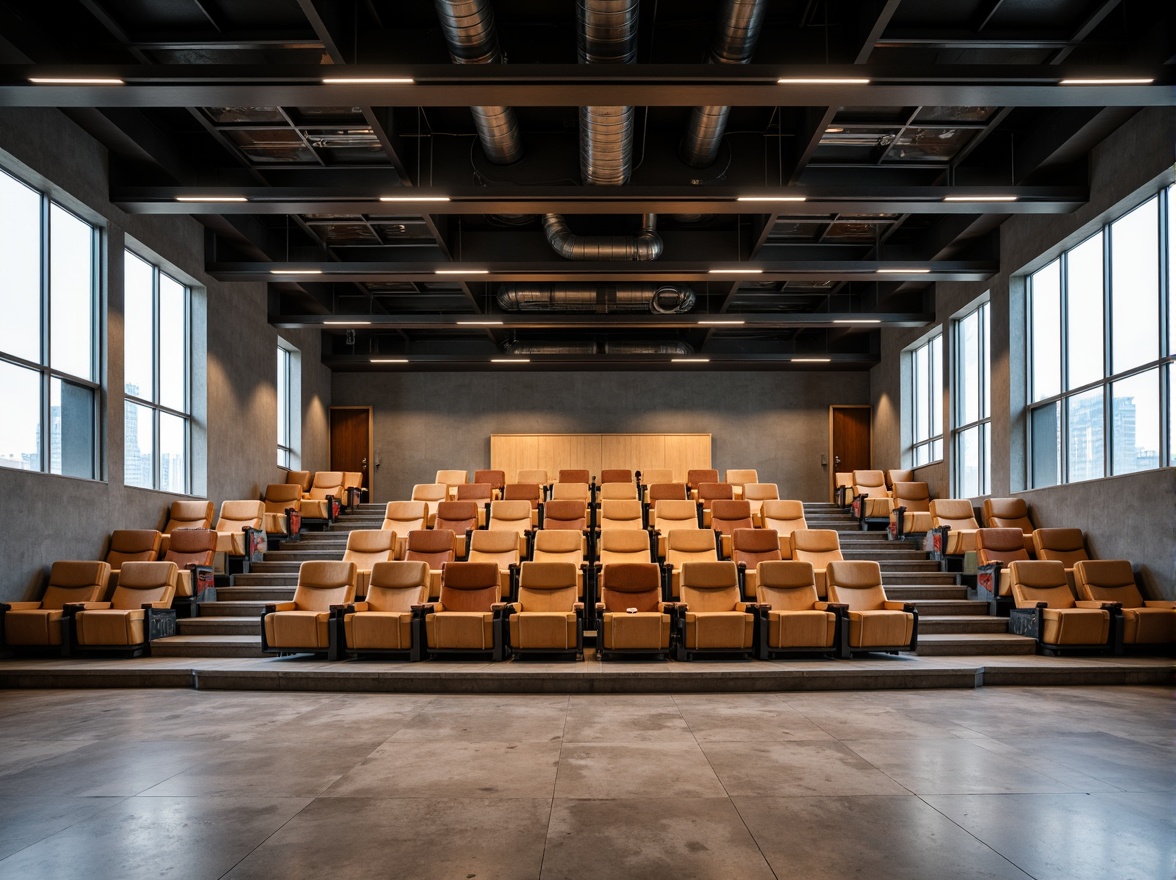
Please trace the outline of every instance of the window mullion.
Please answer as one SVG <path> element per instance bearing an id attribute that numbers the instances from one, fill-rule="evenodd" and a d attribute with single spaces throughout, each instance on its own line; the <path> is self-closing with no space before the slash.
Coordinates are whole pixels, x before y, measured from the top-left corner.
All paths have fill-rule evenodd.
<path id="1" fill-rule="evenodd" d="M 1112 476 L 1114 440 L 1110 374 L 1113 373 L 1113 329 L 1112 250 L 1113 223 L 1107 223 L 1103 238 L 1103 307 L 1104 311 L 1103 362 L 1102 378 L 1103 386 L 1103 427 L 1104 431 L 1103 450 L 1103 476 Z"/>

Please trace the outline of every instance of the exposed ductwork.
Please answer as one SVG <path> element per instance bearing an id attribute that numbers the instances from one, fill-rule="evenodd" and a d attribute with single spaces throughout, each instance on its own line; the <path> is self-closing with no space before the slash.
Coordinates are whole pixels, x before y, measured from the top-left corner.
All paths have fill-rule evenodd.
<path id="1" fill-rule="evenodd" d="M 548 242 L 556 253 L 569 260 L 614 261 L 647 261 L 659 259 L 664 245 L 656 230 L 656 214 L 643 215 L 642 230 L 635 236 L 578 236 L 572 232 L 564 218 L 557 214 L 546 214 L 543 218 L 543 226 Z"/>
<path id="2" fill-rule="evenodd" d="M 505 352 L 512 355 L 561 355 L 604 354 L 637 355 L 652 354 L 677 355 L 690 355 L 694 353 L 693 347 L 687 342 L 667 342 L 655 343 L 606 341 L 599 343 L 593 341 L 556 343 L 552 342 L 529 342 L 509 341 L 502 346 Z"/>
<path id="3" fill-rule="evenodd" d="M 568 282 L 504 284 L 500 286 L 497 295 L 497 303 L 505 312 L 533 312 L 554 311 L 604 314 L 618 312 L 649 312 L 658 314 L 688 313 L 694 306 L 696 297 L 693 289 L 687 285 L 638 282 L 611 284 L 592 284 Z"/>
<path id="4" fill-rule="evenodd" d="M 503 60 L 497 38 L 490 0 L 436 0 L 436 8 L 453 62 L 459 64 L 478 64 L 499 63 Z M 523 151 L 517 118 L 513 108 L 500 106 L 471 107 L 482 149 L 489 161 L 499 165 L 513 164 L 522 157 Z"/>
<path id="5" fill-rule="evenodd" d="M 767 4 L 766 0 L 725 0 L 710 58 L 710 63 L 729 64 L 746 64 L 750 62 L 761 28 Z M 700 168 L 712 165 L 717 159 L 730 108 L 725 106 L 694 107 L 682 148 L 682 156 L 689 165 Z"/>
<path id="6" fill-rule="evenodd" d="M 632 107 L 586 106 L 580 108 L 580 160 L 583 183 L 591 185 L 622 185 L 628 182 L 631 171 L 634 114 Z M 629 64 L 635 61 L 637 44 L 638 0 L 577 0 L 579 62 L 588 64 L 619 63 Z"/>

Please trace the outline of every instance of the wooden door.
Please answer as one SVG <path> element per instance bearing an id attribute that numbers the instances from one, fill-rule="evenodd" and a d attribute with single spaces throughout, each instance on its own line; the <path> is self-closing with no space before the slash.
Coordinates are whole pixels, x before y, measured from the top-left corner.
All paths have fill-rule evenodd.
<path id="1" fill-rule="evenodd" d="M 871 420 L 872 408 L 867 405 L 830 406 L 830 427 L 829 488 L 830 498 L 833 499 L 834 473 L 847 472 L 857 469 L 870 469 L 872 464 Z"/>
<path id="2" fill-rule="evenodd" d="M 372 412 L 370 407 L 330 407 L 330 470 L 357 472 L 363 473 L 363 485 L 368 491 L 367 497 L 372 499 L 369 462 L 372 458 L 371 426 Z"/>

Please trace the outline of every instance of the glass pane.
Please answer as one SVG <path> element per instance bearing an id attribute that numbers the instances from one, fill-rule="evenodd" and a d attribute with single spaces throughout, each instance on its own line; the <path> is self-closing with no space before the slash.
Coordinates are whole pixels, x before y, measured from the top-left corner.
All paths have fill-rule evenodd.
<path id="1" fill-rule="evenodd" d="M 1169 404 L 1168 427 L 1169 446 L 1168 461 L 1168 466 L 1176 466 L 1176 386 L 1176 366 L 1170 366 L 1168 370 L 1168 384 Z"/>
<path id="2" fill-rule="evenodd" d="M 1030 277 L 1032 368 L 1031 373 L 1032 379 L 1031 400 L 1038 400 L 1050 397 L 1060 392 L 1060 322 L 1059 261 L 1056 260 Z"/>
<path id="3" fill-rule="evenodd" d="M 979 312 L 972 312 L 958 323 L 957 342 L 957 356 L 959 383 L 957 394 L 958 407 L 957 416 L 957 424 L 966 424 L 978 421 L 980 417 L 979 382 Z"/>
<path id="4" fill-rule="evenodd" d="M 1112 384 L 1113 473 L 1117 474 L 1159 468 L 1159 370 L 1152 370 Z"/>
<path id="5" fill-rule="evenodd" d="M 943 457 L 943 441 L 941 436 L 939 438 L 932 441 L 931 446 L 931 461 L 942 461 Z"/>
<path id="6" fill-rule="evenodd" d="M 0 323 L 0 350 L 32 362 L 41 363 L 40 323 L 41 319 L 40 277 L 41 248 L 40 235 L 40 195 L 5 173 L 0 172 L 0 248 L 0 263 L 3 267 L 3 319 Z"/>
<path id="7" fill-rule="evenodd" d="M 161 273 L 159 277 L 159 402 L 169 408 L 187 412 L 187 373 L 186 366 L 188 358 L 187 329 L 187 289 L 173 279 Z"/>
<path id="8" fill-rule="evenodd" d="M 978 361 L 982 387 L 982 397 L 981 418 L 989 418 L 991 414 L 991 387 L 990 352 L 989 341 L 990 337 L 989 310 L 989 304 L 985 303 L 980 308 L 980 346 L 978 354 Z"/>
<path id="9" fill-rule="evenodd" d="M 153 487 L 153 411 L 147 407 L 127 401 L 125 405 L 124 446 L 125 455 L 124 474 L 125 485 L 149 488 Z"/>
<path id="10" fill-rule="evenodd" d="M 50 473 L 93 479 L 95 475 L 95 393 L 93 389 L 54 378 L 50 383 Z"/>
<path id="11" fill-rule="evenodd" d="M 1104 477 L 1104 433 L 1103 402 L 1104 388 L 1100 387 L 1068 399 L 1068 482 L 1074 482 Z"/>
<path id="12" fill-rule="evenodd" d="M 39 449 L 40 445 L 40 376 L 38 372 L 0 361 L 0 409 L 5 415 L 0 421 L 0 467 L 36 471 L 41 469 Z"/>
<path id="13" fill-rule="evenodd" d="M 1159 351 L 1158 272 L 1158 198 L 1153 198 L 1111 225 L 1112 361 L 1114 374 L 1156 359 Z"/>
<path id="14" fill-rule="evenodd" d="M 979 458 L 980 440 L 980 428 L 976 426 L 957 434 L 957 462 L 958 482 L 956 497 L 974 497 L 980 494 Z"/>
<path id="15" fill-rule="evenodd" d="M 931 436 L 940 436 L 943 432 L 943 371 L 942 348 L 942 335 L 937 335 L 930 343 L 930 359 L 929 366 L 931 385 L 931 395 L 929 403 L 931 419 Z"/>
<path id="16" fill-rule="evenodd" d="M 279 447 L 289 447 L 289 419 L 288 415 L 289 403 L 287 385 L 287 367 L 289 356 L 285 350 L 278 348 L 277 355 L 276 387 L 277 401 L 277 443 Z"/>
<path id="17" fill-rule="evenodd" d="M 1077 388 L 1105 377 L 1103 332 L 1104 320 L 1103 283 L 1103 237 L 1101 231 L 1069 252 L 1067 256 L 1067 295 L 1068 389 Z"/>
<path id="18" fill-rule="evenodd" d="M 914 351 L 912 359 L 912 380 L 913 426 L 913 441 L 918 442 L 924 441 L 930 437 L 930 425 L 928 407 L 928 348 L 925 344 Z"/>
<path id="19" fill-rule="evenodd" d="M 128 251 L 124 255 L 124 371 L 125 393 L 146 400 L 154 400 L 153 355 L 154 320 L 153 315 L 153 268 L 148 264 Z"/>
<path id="20" fill-rule="evenodd" d="M 929 462 L 929 444 L 922 444 L 915 447 L 913 451 L 913 464 L 916 468 Z"/>
<path id="21" fill-rule="evenodd" d="M 94 236 L 92 227 L 55 204 L 50 207 L 50 302 L 51 316 L 50 339 L 51 364 L 55 369 L 89 380 L 93 380 L 94 310 Z"/>
<path id="22" fill-rule="evenodd" d="M 992 460 L 991 449 L 991 431 L 989 423 L 982 423 L 981 428 L 983 438 L 982 447 L 981 472 L 982 477 L 979 494 L 986 495 L 991 494 L 991 464 Z"/>
<path id="23" fill-rule="evenodd" d="M 1032 440 L 1032 485 L 1037 488 L 1057 485 L 1060 481 L 1059 426 L 1060 402 L 1032 409 L 1031 418 Z"/>
<path id="24" fill-rule="evenodd" d="M 1168 208 L 1168 310 L 1169 318 L 1168 341 L 1168 354 L 1176 354 L 1176 296 L 1173 295 L 1176 290 L 1176 186 L 1171 186 L 1167 188 Z M 1170 459 L 1170 464 L 1176 465 L 1176 455 Z M 1172 397 L 1176 401 L 1176 394 Z"/>
<path id="25" fill-rule="evenodd" d="M 187 489 L 187 420 L 165 413 L 160 413 L 160 489 L 178 493 L 186 493 Z"/>

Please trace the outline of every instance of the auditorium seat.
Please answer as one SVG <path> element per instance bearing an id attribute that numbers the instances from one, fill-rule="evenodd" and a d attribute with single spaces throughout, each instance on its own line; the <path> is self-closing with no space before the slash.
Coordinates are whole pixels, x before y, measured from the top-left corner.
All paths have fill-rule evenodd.
<path id="1" fill-rule="evenodd" d="M 449 500 L 448 487 L 442 483 L 435 483 L 431 484 L 415 484 L 409 500 L 425 502 L 428 508 L 427 527 L 432 527 L 435 519 L 438 504 L 442 501 Z"/>
<path id="2" fill-rule="evenodd" d="M 574 564 L 577 569 L 577 595 L 581 601 L 585 601 L 585 584 L 588 565 L 586 539 L 584 533 L 573 529 L 544 529 L 536 532 L 532 552 L 532 562 L 564 562 Z"/>
<path id="3" fill-rule="evenodd" d="M 681 571 L 681 605 L 677 607 L 675 615 L 678 627 L 677 660 L 690 660 L 700 655 L 719 653 L 740 653 L 751 655 L 754 645 L 755 615 L 741 599 L 736 564 L 730 561 L 684 562 Z"/>
<path id="4" fill-rule="evenodd" d="M 893 489 L 897 483 L 915 482 L 914 474 L 914 470 L 910 469 L 890 469 L 885 472 L 886 476 L 886 483 L 893 497 Z"/>
<path id="5" fill-rule="evenodd" d="M 328 659 L 338 659 L 342 648 L 331 623 L 334 609 L 354 603 L 356 590 L 357 568 L 353 562 L 337 561 L 308 561 L 301 564 L 292 601 L 268 604 L 261 616 L 262 652 L 271 654 L 304 653 L 326 654 Z"/>
<path id="6" fill-rule="evenodd" d="M 592 502 L 591 488 L 589 482 L 575 481 L 558 481 L 550 485 L 549 500 L 578 500 L 583 501 L 587 504 Z"/>
<path id="7" fill-rule="evenodd" d="M 247 562 L 256 552 L 265 550 L 266 542 L 264 530 L 264 503 L 259 499 L 223 500 L 215 527 L 218 537 L 217 551 L 224 554 L 224 572 L 229 574 L 247 570 Z M 304 509 L 307 502 L 303 500 Z"/>
<path id="8" fill-rule="evenodd" d="M 607 484 L 612 483 L 625 483 L 634 484 L 634 478 L 633 471 L 628 469 L 601 469 L 599 481 L 602 487 Z"/>
<path id="9" fill-rule="evenodd" d="M 601 501 L 599 516 L 597 527 L 598 531 L 617 529 L 632 529 L 645 530 L 642 504 L 636 497 L 627 499 L 610 499 Z"/>
<path id="10" fill-rule="evenodd" d="M 637 489 L 635 483 L 618 482 L 603 482 L 598 486 L 597 495 L 597 503 L 606 500 L 638 500 Z"/>
<path id="11" fill-rule="evenodd" d="M 420 561 L 385 561 L 373 565 L 366 600 L 349 605 L 341 612 L 344 651 L 355 656 L 399 656 L 416 661 L 423 659 L 423 635 L 415 619 L 414 608 L 428 602 L 431 578 L 428 564 Z"/>
<path id="12" fill-rule="evenodd" d="M 518 540 L 518 533 L 514 531 L 477 530 L 471 534 L 470 546 L 467 556 L 467 562 L 492 563 L 500 570 L 500 597 L 504 600 L 509 600 L 513 595 L 516 586 L 521 555 Z"/>
<path id="13" fill-rule="evenodd" d="M 414 530 L 422 530 L 428 527 L 428 504 L 423 501 L 393 501 L 387 503 L 384 519 L 380 529 L 394 531 L 397 535 L 397 544 L 395 558 L 403 560 L 406 549 L 407 535 Z"/>
<path id="14" fill-rule="evenodd" d="M 63 644 L 62 620 L 65 606 L 69 604 L 100 602 L 106 592 L 111 574 L 111 566 L 105 561 L 56 561 L 51 567 L 47 586 L 39 601 L 0 602 L 0 643 L 6 648 L 54 647 L 60 649 Z"/>
<path id="15" fill-rule="evenodd" d="M 1010 633 L 1036 638 L 1040 652 L 1058 654 L 1067 651 L 1111 651 L 1111 610 L 1097 602 L 1085 602 L 1081 606 L 1076 602 L 1068 581 L 1064 563 L 1056 560 L 1021 560 L 1010 563 L 1011 588 L 1015 606 L 1010 612 Z"/>
<path id="16" fill-rule="evenodd" d="M 346 502 L 344 491 L 344 472 L 328 471 L 319 471 L 314 474 L 310 490 L 304 495 L 301 507 L 304 520 L 311 519 L 324 523 L 333 522 L 339 510 Z"/>
<path id="17" fill-rule="evenodd" d="M 529 536 L 532 526 L 530 503 L 524 501 L 504 500 L 492 502 L 487 529 L 493 531 L 510 531 L 517 534 L 519 557 L 526 557 L 529 551 Z"/>
<path id="18" fill-rule="evenodd" d="M 497 499 L 491 484 L 482 482 L 460 484 L 455 487 L 455 500 L 475 503 L 477 510 L 477 527 L 486 528 L 489 517 L 489 507 Z M 438 502 L 438 507 L 442 502 Z"/>
<path id="19" fill-rule="evenodd" d="M 359 504 L 363 502 L 363 497 L 366 491 L 363 486 L 363 472 L 348 472 L 343 472 L 342 501 L 346 508 L 350 510 L 357 509 Z"/>
<path id="20" fill-rule="evenodd" d="M 428 656 L 477 654 L 497 661 L 505 659 L 505 641 L 502 612 L 505 606 L 500 599 L 499 569 L 495 564 L 486 562 L 455 562 L 447 565 L 443 571 L 439 600 L 422 608 L 426 636 L 424 648 Z M 495 534 L 483 531 L 474 534 Z"/>
<path id="21" fill-rule="evenodd" d="M 588 485 L 591 481 L 590 471 L 585 469 L 562 469 L 557 472 L 557 483 L 582 483 Z"/>
<path id="22" fill-rule="evenodd" d="M 522 469 L 517 472 L 515 482 L 519 484 L 533 484 L 538 485 L 544 494 L 551 482 L 548 473 L 545 469 Z M 504 499 L 508 496 L 504 493 Z"/>
<path id="23" fill-rule="evenodd" d="M 463 469 L 441 469 L 436 472 L 434 483 L 446 485 L 447 491 L 447 496 L 449 500 L 457 500 L 456 487 L 468 483 L 468 471 Z"/>
<path id="24" fill-rule="evenodd" d="M 156 530 L 136 529 L 122 529 L 111 532 L 108 550 L 104 558 L 111 568 L 110 584 L 112 588 L 117 584 L 122 566 L 128 562 L 156 561 L 159 557 L 162 543 L 162 534 Z M 255 502 L 259 507 L 261 502 Z"/>
<path id="25" fill-rule="evenodd" d="M 1028 507 L 1023 498 L 1009 497 L 1007 498 L 987 498 L 982 503 L 982 516 L 987 527 L 994 528 L 1016 528 L 1023 532 L 1025 549 L 1031 558 L 1035 557 L 1036 550 L 1033 539 L 1034 525 L 1029 516 Z"/>
<path id="26" fill-rule="evenodd" d="M 777 500 L 765 500 L 761 509 L 761 528 L 775 530 L 779 536 L 782 559 L 791 559 L 791 543 L 790 538 L 793 531 L 799 529 L 808 529 L 802 501 L 787 499 Z"/>
<path id="27" fill-rule="evenodd" d="M 835 472 L 834 477 L 834 500 L 836 504 L 844 508 L 848 508 L 852 502 L 854 493 L 853 490 L 853 472 Z"/>
<path id="28" fill-rule="evenodd" d="M 597 585 L 598 591 L 605 576 L 604 570 L 610 565 L 632 563 L 649 563 L 654 561 L 649 533 L 632 530 L 608 530 L 600 534 L 596 549 L 596 559 Z"/>
<path id="29" fill-rule="evenodd" d="M 791 551 L 788 558 L 813 564 L 817 593 L 823 598 L 827 596 L 826 585 L 826 569 L 829 563 L 843 559 L 837 531 L 828 529 L 794 529 L 790 535 Z"/>
<path id="30" fill-rule="evenodd" d="M 211 529 L 214 516 L 214 506 L 212 500 L 181 500 L 173 501 L 169 510 L 168 520 L 162 531 L 161 555 L 167 551 L 170 533 L 178 529 Z"/>
<path id="31" fill-rule="evenodd" d="M 694 501 L 660 500 L 653 506 L 649 526 L 657 538 L 657 554 L 659 559 L 664 559 L 666 551 L 666 537 L 672 529 L 700 529 L 698 507 Z"/>
<path id="32" fill-rule="evenodd" d="M 756 527 L 762 527 L 763 523 L 762 516 L 762 505 L 766 501 L 779 499 L 778 486 L 774 483 L 751 482 L 744 485 L 743 490 L 743 498 L 751 504 L 751 514 Z"/>
<path id="33" fill-rule="evenodd" d="M 755 573 L 756 590 L 753 595 L 760 606 L 756 611 L 758 623 L 757 656 L 765 660 L 788 654 L 801 653 L 833 654 L 845 652 L 838 643 L 842 632 L 839 615 L 819 601 L 813 568 L 810 563 L 791 560 L 781 561 L 761 561 Z"/>
<path id="34" fill-rule="evenodd" d="M 1011 606 L 1012 598 L 1009 564 L 1014 561 L 1031 559 L 1024 547 L 1023 536 L 1018 528 L 982 528 L 976 531 L 977 573 L 977 590 L 979 598 L 989 602 L 991 614 L 995 615 Z"/>
<path id="35" fill-rule="evenodd" d="M 675 483 L 673 470 L 664 468 L 650 468 L 648 469 L 643 469 L 638 472 L 643 486 L 649 487 L 658 483 Z"/>
<path id="36" fill-rule="evenodd" d="M 541 520 L 543 529 L 572 530 L 583 532 L 588 529 L 588 506 L 584 501 L 555 499 L 543 503 Z"/>
<path id="37" fill-rule="evenodd" d="M 505 471 L 494 469 L 480 469 L 474 471 L 473 483 L 480 483 L 490 485 L 495 500 L 502 498 L 502 493 L 506 483 L 506 478 Z"/>
<path id="38" fill-rule="evenodd" d="M 661 598 L 661 579 L 659 567 L 651 562 L 638 563 L 613 563 L 608 566 L 608 583 L 601 588 L 599 600 L 596 604 L 597 655 L 603 660 L 622 654 L 640 654 L 668 656 L 670 643 L 671 619 Z"/>
<path id="39" fill-rule="evenodd" d="M 109 601 L 88 603 L 81 607 L 72 605 L 65 607 L 64 653 L 116 652 L 136 656 L 150 652 L 150 642 L 157 638 L 172 636 L 176 634 L 176 612 L 171 607 L 175 595 L 178 567 L 174 562 L 156 561 L 128 561 L 122 567 L 119 581 Z"/>
<path id="40" fill-rule="evenodd" d="M 1086 549 L 1082 530 L 1077 528 L 1039 528 L 1033 532 L 1036 559 L 1041 560 L 1051 560 L 1063 562 L 1071 588 L 1075 588 L 1073 569 L 1077 562 L 1092 559 Z"/>
<path id="41" fill-rule="evenodd" d="M 892 484 L 893 509 L 890 514 L 890 535 L 896 539 L 902 539 L 909 534 L 924 534 L 932 529 L 932 520 L 930 512 L 930 496 L 927 482 L 900 482 Z"/>
<path id="42" fill-rule="evenodd" d="M 698 485 L 696 501 L 701 512 L 701 525 L 705 528 L 711 528 L 712 505 L 717 500 L 734 500 L 734 487 L 725 483 L 703 483 Z"/>
<path id="43" fill-rule="evenodd" d="M 577 594 L 579 568 L 570 562 L 528 562 L 523 563 L 520 570 L 517 598 L 506 606 L 503 613 L 506 620 L 509 652 L 520 656 L 525 654 L 564 655 L 574 660 L 583 656 L 583 605 Z"/>
<path id="44" fill-rule="evenodd" d="M 1131 647 L 1163 645 L 1170 649 L 1176 638 L 1176 601 L 1168 600 L 1152 601 L 1144 600 L 1135 579 L 1130 561 L 1125 560 L 1078 560 L 1073 569 L 1080 599 L 1085 602 L 1118 603 L 1122 619 L 1122 644 Z"/>
<path id="45" fill-rule="evenodd" d="M 744 497 L 743 491 L 744 487 L 747 483 L 757 483 L 759 480 L 757 469 L 726 469 L 723 482 L 732 485 L 735 499 L 740 499 Z"/>
<path id="46" fill-rule="evenodd" d="M 263 527 L 267 537 L 272 536 L 277 540 L 290 537 L 290 526 L 286 513 L 287 509 L 300 513 L 302 500 L 301 489 L 296 485 L 288 483 L 284 484 L 267 484 L 263 497 L 264 510 Z"/>
<path id="47" fill-rule="evenodd" d="M 464 558 L 467 551 L 469 533 L 479 527 L 479 506 L 475 501 L 457 500 L 455 501 L 439 502 L 434 525 L 435 530 L 451 530 L 455 536 L 455 552 L 457 558 Z"/>
<path id="48" fill-rule="evenodd" d="M 712 505 L 710 528 L 719 535 L 719 545 L 722 558 L 731 558 L 732 536 L 736 529 L 753 529 L 754 525 L 751 515 L 751 507 L 749 502 L 745 500 L 716 499 Z"/>
<path id="49" fill-rule="evenodd" d="M 544 499 L 544 486 L 537 483 L 509 483 L 504 487 L 502 500 L 526 500 L 532 507 L 532 527 L 536 527 L 539 521 L 538 510 Z"/>
<path id="50" fill-rule="evenodd" d="M 645 496 L 645 502 L 652 508 L 659 500 L 677 500 L 684 501 L 689 499 L 685 483 L 662 482 L 647 485 Z"/>
<path id="51" fill-rule="evenodd" d="M 688 469 L 686 481 L 690 496 L 693 500 L 697 500 L 697 494 L 699 486 L 703 483 L 716 483 L 720 482 L 718 469 Z"/>
<path id="52" fill-rule="evenodd" d="M 448 529 L 414 530 L 407 535 L 405 561 L 416 561 L 428 563 L 432 575 L 430 597 L 439 595 L 441 572 L 446 564 L 455 561 L 455 533 Z"/>
<path id="53" fill-rule="evenodd" d="M 826 585 L 829 604 L 845 606 L 848 620 L 847 654 L 876 651 L 896 654 L 900 651 L 915 651 L 917 647 L 917 611 L 912 603 L 887 600 L 878 563 L 874 561 L 854 561 L 836 560 L 828 563 L 826 571 Z"/>
<path id="54" fill-rule="evenodd" d="M 310 491 L 312 483 L 312 472 L 304 470 L 287 470 L 285 476 L 284 482 L 300 486 L 301 490 L 304 494 Z"/>
<path id="55" fill-rule="evenodd" d="M 780 540 L 776 531 L 771 529 L 738 528 L 732 534 L 730 559 L 738 566 L 742 595 L 750 601 L 755 601 L 756 591 L 757 565 L 762 562 L 781 560 Z"/>
<path id="56" fill-rule="evenodd" d="M 928 535 L 933 552 L 940 555 L 961 555 L 975 550 L 975 533 L 979 528 L 971 501 L 964 499 L 932 499 L 929 504 L 932 522 L 932 531 Z"/>
<path id="57" fill-rule="evenodd" d="M 376 563 L 394 560 L 397 540 L 397 535 L 394 531 L 382 530 L 365 530 L 357 529 L 351 531 L 348 535 L 343 561 L 355 563 L 357 569 L 356 584 L 356 596 L 366 596 L 372 568 Z"/>
<path id="58" fill-rule="evenodd" d="M 871 523 L 883 522 L 889 523 L 890 513 L 894 505 L 886 486 L 884 473 L 880 470 L 853 470 L 853 510 L 862 528 Z"/>
<path id="59" fill-rule="evenodd" d="M 667 602 L 671 599 L 676 600 L 680 595 L 681 568 L 683 564 L 694 562 L 712 562 L 719 561 L 715 533 L 708 529 L 671 529 L 666 536 L 666 550 L 663 566 L 663 594 Z M 731 564 L 735 573 L 736 587 L 738 587 L 737 569 Z"/>
<path id="60" fill-rule="evenodd" d="M 163 561 L 174 562 L 178 569 L 174 605 L 180 617 L 196 616 L 198 602 L 215 599 L 214 566 L 218 537 L 213 529 L 178 529 L 173 533 L 167 550 L 162 557 Z"/>

